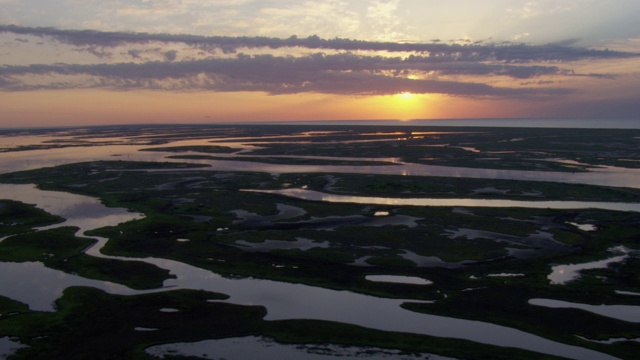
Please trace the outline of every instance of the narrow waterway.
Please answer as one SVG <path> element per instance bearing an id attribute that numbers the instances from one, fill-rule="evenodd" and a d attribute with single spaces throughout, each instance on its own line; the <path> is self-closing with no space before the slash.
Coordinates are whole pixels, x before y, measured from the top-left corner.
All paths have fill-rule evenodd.
<path id="1" fill-rule="evenodd" d="M 350 203 L 380 205 L 436 206 L 447 207 L 485 207 L 508 208 L 512 207 L 546 209 L 585 209 L 590 208 L 620 211 L 631 211 L 640 212 L 640 203 L 600 202 L 566 201 L 529 201 L 485 199 L 452 198 L 448 199 L 434 198 L 400 198 L 356 196 L 331 194 L 305 189 L 288 188 L 279 190 L 244 190 L 254 192 L 276 194 L 306 200 L 340 203 Z"/>

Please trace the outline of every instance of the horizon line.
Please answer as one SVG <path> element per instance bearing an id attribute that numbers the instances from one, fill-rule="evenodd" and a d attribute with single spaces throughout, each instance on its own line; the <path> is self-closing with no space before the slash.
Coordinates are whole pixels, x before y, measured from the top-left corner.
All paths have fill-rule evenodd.
<path id="1" fill-rule="evenodd" d="M 433 126 L 442 127 L 446 126 L 463 127 L 503 127 L 526 128 L 570 128 L 593 129 L 640 129 L 640 118 L 534 118 L 517 117 L 519 118 L 449 118 L 427 119 L 359 119 L 329 120 L 267 120 L 202 122 L 172 123 L 168 122 L 148 123 L 138 122 L 111 124 L 66 125 L 36 126 L 6 126 L 0 127 L 0 131 L 26 129 L 32 130 L 37 129 L 62 129 L 85 128 L 116 127 L 149 126 L 246 126 L 311 125 L 315 126 L 328 125 L 334 126 L 339 125 L 346 126 L 350 125 L 365 126 Z"/>

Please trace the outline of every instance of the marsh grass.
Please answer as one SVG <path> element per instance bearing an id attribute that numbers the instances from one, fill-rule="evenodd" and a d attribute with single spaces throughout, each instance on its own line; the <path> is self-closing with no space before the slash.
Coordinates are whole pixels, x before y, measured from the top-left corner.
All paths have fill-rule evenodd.
<path id="1" fill-rule="evenodd" d="M 81 238 L 74 236 L 78 228 L 70 227 L 62 227 L 26 234 L 22 234 L 13 236 L 0 243 L 0 261 L 11 262 L 41 262 L 48 267 L 70 273 L 74 273 L 87 278 L 115 282 L 137 289 L 148 289 L 161 287 L 164 280 L 170 277 L 168 270 L 160 269 L 153 265 L 141 262 L 99 258 L 83 254 L 84 249 L 93 244 L 95 240 L 86 238 Z"/>
<path id="2" fill-rule="evenodd" d="M 36 227 L 41 227 L 65 221 L 62 218 L 49 214 L 43 210 L 35 207 L 35 205 L 25 204 L 16 201 L 6 200 L 0 200 L 0 238 L 5 236 L 27 232 L 31 232 Z"/>

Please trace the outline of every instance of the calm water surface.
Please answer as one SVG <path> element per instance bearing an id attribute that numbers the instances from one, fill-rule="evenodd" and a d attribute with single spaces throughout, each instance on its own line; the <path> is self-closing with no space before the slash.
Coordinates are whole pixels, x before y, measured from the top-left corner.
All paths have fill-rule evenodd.
<path id="1" fill-rule="evenodd" d="M 234 359 L 248 359 L 255 358 L 257 353 L 262 360 L 283 360 L 287 359 L 324 360 L 349 358 L 373 360 L 415 360 L 419 359 L 440 360 L 455 360 L 453 359 L 430 354 L 412 355 L 403 355 L 398 351 L 374 348 L 365 348 L 326 344 L 316 345 L 290 345 L 280 344 L 268 338 L 253 336 L 248 337 L 202 341 L 198 342 L 170 344 L 154 346 L 145 351 L 151 355 L 162 358 L 168 355 L 196 356 L 201 357 L 213 356 L 217 358 Z"/>
<path id="2" fill-rule="evenodd" d="M 546 277 L 550 280 L 551 284 L 562 285 L 579 278 L 581 271 L 592 269 L 602 269 L 606 268 L 611 264 L 624 261 L 629 258 L 630 250 L 622 246 L 620 246 L 609 249 L 609 251 L 617 255 L 615 256 L 601 260 L 577 264 L 566 264 L 556 265 L 552 267 L 552 272 Z"/>
<path id="3" fill-rule="evenodd" d="M 17 342 L 11 340 L 10 338 L 6 337 L 0 337 L 0 359 L 3 359 L 13 354 L 19 349 L 25 346 Z"/>
<path id="4" fill-rule="evenodd" d="M 502 208 L 515 207 L 547 209 L 579 209 L 592 208 L 621 211 L 631 211 L 640 212 L 640 203 L 596 202 L 568 201 L 530 201 L 456 198 L 452 199 L 430 198 L 397 198 L 356 196 L 329 194 L 311 190 L 288 188 L 289 189 L 271 190 L 246 190 L 248 191 L 264 193 L 277 194 L 307 200 L 341 203 L 350 203 L 384 205 L 436 206 L 457 207 L 497 207 Z"/>
<path id="5" fill-rule="evenodd" d="M 364 279 L 375 282 L 401 283 L 405 284 L 424 285 L 428 285 L 434 283 L 431 281 L 423 278 L 417 277 L 408 276 L 386 275 L 367 275 Z"/>
<path id="6" fill-rule="evenodd" d="M 230 145 L 222 139 L 202 139 L 175 142 L 158 146 L 132 145 L 111 145 L 11 152 L 0 153 L 0 173 L 5 173 L 87 161 L 111 160 L 148 161 L 164 161 L 212 165 L 210 170 L 223 171 L 253 171 L 277 174 L 284 173 L 343 173 L 418 176 L 438 176 L 542 181 L 640 188 L 640 184 L 637 180 L 640 176 L 640 169 L 632 169 L 613 167 L 594 168 L 589 172 L 570 173 L 562 172 L 508 170 L 454 167 L 406 163 L 398 163 L 387 165 L 294 165 L 247 162 L 228 154 L 214 154 L 220 157 L 229 157 L 229 160 L 217 160 L 167 159 L 166 157 L 177 153 L 138 150 L 146 148 L 187 145 L 218 145 L 225 146 Z M 388 158 L 376 159 L 366 159 L 393 162 L 397 160 Z M 340 157 L 320 157 L 324 159 L 345 160 Z M 243 145 L 245 150 L 253 145 Z M 241 144 L 231 144 L 234 146 L 241 146 Z"/>
<path id="7" fill-rule="evenodd" d="M 528 302 L 533 305 L 555 308 L 569 308 L 580 309 L 600 315 L 628 322 L 640 323 L 640 306 L 622 305 L 594 305 L 577 303 L 548 299 L 532 299 Z"/>

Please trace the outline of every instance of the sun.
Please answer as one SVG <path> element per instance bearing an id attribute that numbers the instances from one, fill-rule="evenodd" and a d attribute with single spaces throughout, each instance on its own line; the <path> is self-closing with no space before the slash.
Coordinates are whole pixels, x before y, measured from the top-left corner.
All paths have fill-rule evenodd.
<path id="1" fill-rule="evenodd" d="M 410 92 L 402 92 L 396 95 L 399 99 L 406 100 L 411 100 L 414 98 L 414 94 Z"/>
<path id="2" fill-rule="evenodd" d="M 422 94 L 416 94 L 408 91 L 404 91 L 395 94 L 388 98 L 387 104 L 388 108 L 392 113 L 392 117 L 404 120 L 415 118 L 421 118 L 426 116 L 424 112 L 425 110 L 425 100 L 426 95 Z"/>
<path id="3" fill-rule="evenodd" d="M 364 107 L 377 118 L 404 120 L 431 118 L 430 101 L 431 94 L 417 93 L 406 91 L 383 95 L 379 95 L 366 98 L 366 102 L 370 105 Z"/>

